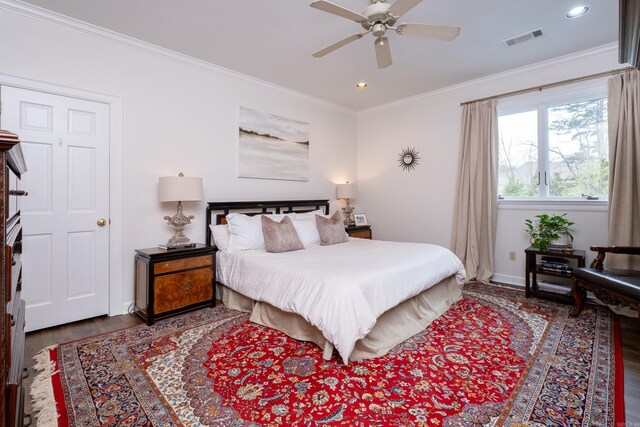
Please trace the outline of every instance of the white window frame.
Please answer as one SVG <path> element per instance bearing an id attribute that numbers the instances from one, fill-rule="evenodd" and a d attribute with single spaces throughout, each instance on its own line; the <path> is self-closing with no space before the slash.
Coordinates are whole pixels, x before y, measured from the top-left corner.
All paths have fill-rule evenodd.
<path id="1" fill-rule="evenodd" d="M 608 196 L 602 196 L 597 200 L 588 200 L 583 197 L 561 197 L 548 195 L 548 176 L 547 185 L 543 185 L 548 167 L 548 109 L 552 107 L 591 100 L 608 96 L 608 77 L 603 77 L 597 79 L 556 87 L 514 96 L 497 100 L 497 117 L 537 110 L 538 148 L 538 164 L 541 182 L 539 186 L 537 196 L 509 196 L 499 199 L 499 207 L 517 209 L 533 205 L 550 209 L 575 209 L 581 206 L 587 210 L 606 210 L 608 205 Z M 540 165 L 545 165 L 543 170 Z"/>

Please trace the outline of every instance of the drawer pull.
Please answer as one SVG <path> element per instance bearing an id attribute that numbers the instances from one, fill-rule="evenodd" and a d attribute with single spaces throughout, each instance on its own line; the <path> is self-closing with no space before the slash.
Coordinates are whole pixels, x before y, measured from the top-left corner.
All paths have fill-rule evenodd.
<path id="1" fill-rule="evenodd" d="M 186 278 L 180 283 L 179 287 L 179 291 L 180 293 L 185 295 L 190 293 L 192 289 L 193 285 L 190 279 Z"/>
<path id="2" fill-rule="evenodd" d="M 30 375 L 30 369 L 28 368 L 23 368 L 22 377 L 23 380 L 29 377 Z"/>
<path id="3" fill-rule="evenodd" d="M 10 321 L 10 325 L 11 327 L 15 326 L 16 322 L 16 321 L 13 315 L 11 315 Z"/>
<path id="4" fill-rule="evenodd" d="M 28 192 L 24 190 L 9 190 L 9 195 L 16 196 L 27 196 L 28 194 Z"/>
<path id="5" fill-rule="evenodd" d="M 32 417 L 30 413 L 26 414 L 24 414 L 23 419 L 23 427 L 30 427 L 32 423 Z"/>

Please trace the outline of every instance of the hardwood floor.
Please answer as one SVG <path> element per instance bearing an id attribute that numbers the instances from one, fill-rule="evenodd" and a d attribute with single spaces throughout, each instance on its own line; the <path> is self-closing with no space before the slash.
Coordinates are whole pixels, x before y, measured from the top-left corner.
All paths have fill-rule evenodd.
<path id="1" fill-rule="evenodd" d="M 620 321 L 623 356 L 625 405 L 626 421 L 626 427 L 640 427 L 640 319 L 620 316 L 621 322 Z"/>
<path id="2" fill-rule="evenodd" d="M 67 342 L 144 323 L 138 317 L 131 315 L 122 315 L 111 317 L 105 316 L 86 320 L 39 331 L 28 333 L 26 337 L 25 354 L 25 367 L 33 368 L 33 357 L 43 348 L 55 344 Z M 625 402 L 627 427 L 640 427 L 640 319 L 633 319 L 621 316 L 621 332 L 623 355 Z M 27 396 L 35 373 L 34 372 L 25 380 Z M 28 397 L 24 408 L 26 413 L 31 412 L 31 404 Z"/>

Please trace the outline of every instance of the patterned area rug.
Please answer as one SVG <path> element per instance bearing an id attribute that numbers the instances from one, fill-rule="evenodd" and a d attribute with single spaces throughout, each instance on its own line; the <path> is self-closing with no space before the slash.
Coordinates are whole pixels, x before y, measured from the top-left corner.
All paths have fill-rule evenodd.
<path id="1" fill-rule="evenodd" d="M 33 407 L 39 410 L 39 425 L 88 426 L 186 426 L 209 425 L 225 426 L 326 425 L 371 426 L 512 426 L 617 426 L 624 422 L 621 361 L 617 319 L 607 308 L 589 306 L 578 319 L 568 318 L 568 306 L 525 297 L 520 291 L 474 284 L 465 286 L 464 297 L 430 326 L 383 357 L 344 366 L 336 355 L 329 361 L 322 361 L 322 351 L 314 345 L 293 340 L 280 332 L 249 323 L 245 314 L 223 308 L 205 309 L 178 317 L 81 340 L 43 350 L 37 358 L 39 373 L 32 390 Z"/>

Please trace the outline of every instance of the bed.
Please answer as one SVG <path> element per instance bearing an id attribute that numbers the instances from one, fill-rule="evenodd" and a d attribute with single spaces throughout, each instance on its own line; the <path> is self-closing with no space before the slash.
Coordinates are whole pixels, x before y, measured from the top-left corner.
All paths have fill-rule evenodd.
<path id="1" fill-rule="evenodd" d="M 344 363 L 380 356 L 423 329 L 442 314 L 461 297 L 465 274 L 461 261 L 448 250 L 436 245 L 379 241 L 349 238 L 346 242 L 327 246 L 307 244 L 303 250 L 278 253 L 271 253 L 261 249 L 216 251 L 216 282 L 220 298 L 226 307 L 251 313 L 251 321 L 277 329 L 298 340 L 315 342 L 323 351 L 323 357 L 329 360 L 335 349 Z M 259 214 L 289 216 L 298 222 L 317 213 L 329 214 L 328 200 L 299 200 L 294 201 L 242 202 L 208 202 L 207 207 L 207 245 L 214 246 L 210 225 L 225 225 L 227 215 L 240 212 L 251 217 Z"/>

